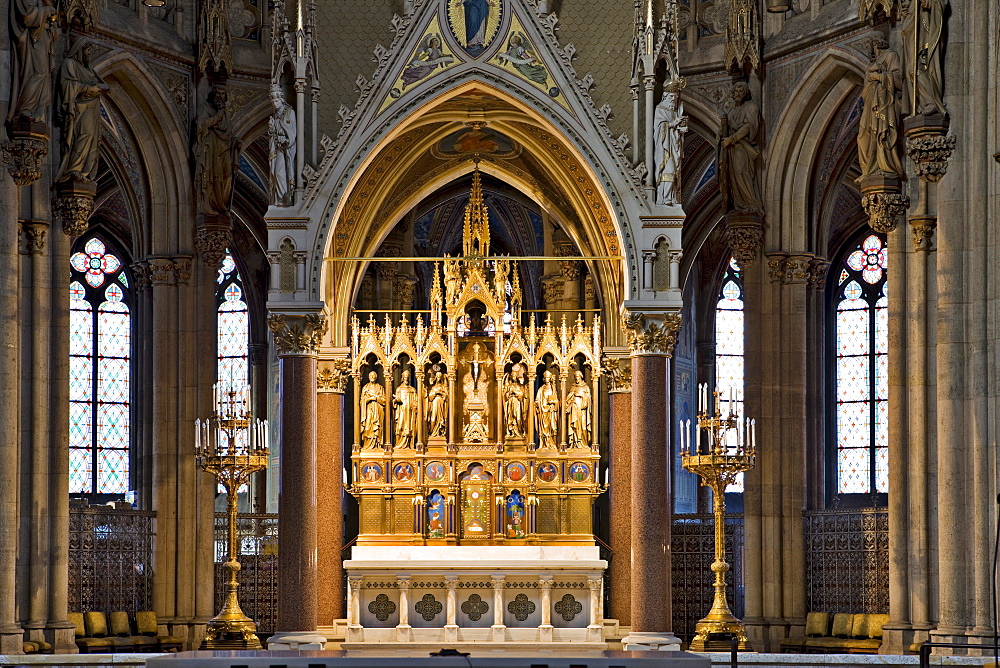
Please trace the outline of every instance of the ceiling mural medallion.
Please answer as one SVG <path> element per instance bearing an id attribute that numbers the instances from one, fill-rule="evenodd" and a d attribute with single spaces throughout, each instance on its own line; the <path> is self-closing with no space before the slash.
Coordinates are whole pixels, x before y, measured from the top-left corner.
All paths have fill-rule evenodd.
<path id="1" fill-rule="evenodd" d="M 496 38 L 505 9 L 506 0 L 447 0 L 447 13 L 449 26 L 453 36 L 464 50 L 474 57 L 483 53 Z"/>
<path id="2" fill-rule="evenodd" d="M 538 55 L 538 51 L 526 35 L 522 25 L 515 14 L 512 19 L 508 37 L 503 48 L 488 62 L 516 75 L 566 107 L 565 97 L 556 85 L 550 73 Z"/>
<path id="3" fill-rule="evenodd" d="M 489 155 L 494 158 L 509 159 L 517 157 L 521 152 L 521 147 L 513 139 L 494 129 L 483 127 L 477 124 L 470 128 L 463 128 L 448 135 L 430 147 L 434 158 L 449 160 L 454 158 L 476 154 Z"/>
<path id="4" fill-rule="evenodd" d="M 392 89 L 379 110 L 380 113 L 396 99 L 400 97 L 410 88 L 421 81 L 450 67 L 456 63 L 456 58 L 442 40 L 439 21 L 436 16 L 425 31 L 420 41 L 412 53 L 406 65 L 395 82 Z"/>

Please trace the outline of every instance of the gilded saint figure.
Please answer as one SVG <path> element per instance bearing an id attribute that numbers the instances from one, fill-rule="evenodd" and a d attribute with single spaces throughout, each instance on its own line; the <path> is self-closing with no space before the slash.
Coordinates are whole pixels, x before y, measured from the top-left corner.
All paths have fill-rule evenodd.
<path id="1" fill-rule="evenodd" d="M 945 11 L 948 0 L 903 0 L 904 19 L 901 31 L 906 87 L 904 94 L 905 110 L 912 115 L 927 115 L 938 114 L 947 117 L 947 111 L 943 102 L 942 65 L 942 45 Z"/>
<path id="2" fill-rule="evenodd" d="M 447 438 L 447 418 L 448 388 L 446 379 L 442 371 L 435 370 L 427 374 L 428 386 L 426 397 L 428 438 Z"/>
<path id="3" fill-rule="evenodd" d="M 718 164 L 720 189 L 725 199 L 726 212 L 732 211 L 763 215 L 762 197 L 759 184 L 761 164 L 760 138 L 762 118 L 759 106 L 751 100 L 751 93 L 746 82 L 737 82 L 732 89 L 733 108 L 722 116 L 718 150 Z"/>
<path id="4" fill-rule="evenodd" d="M 590 389 L 586 383 L 583 374 L 580 370 L 574 370 L 574 381 L 566 398 L 568 417 L 567 444 L 569 448 L 589 448 L 591 437 L 591 413 L 590 409 L 592 397 Z"/>
<path id="5" fill-rule="evenodd" d="M 505 432 L 507 437 L 519 438 L 525 435 L 525 411 L 528 397 L 527 374 L 524 365 L 517 363 L 505 374 L 504 383 L 504 404 Z"/>
<path id="6" fill-rule="evenodd" d="M 899 149 L 901 102 L 903 77 L 898 55 L 888 47 L 888 41 L 880 33 L 872 39 L 873 59 L 866 72 L 866 78 L 862 92 L 862 107 L 858 137 L 858 154 L 862 179 L 869 176 L 902 177 L 905 173 L 901 164 Z"/>
<path id="7" fill-rule="evenodd" d="M 48 119 L 48 111 L 52 101 L 53 41 L 58 37 L 58 11 L 54 0 L 11 0 L 10 7 L 11 62 L 9 66 L 12 73 L 12 83 L 8 121 L 27 121 L 44 122 Z"/>
<path id="8" fill-rule="evenodd" d="M 79 37 L 73 44 L 61 66 L 59 80 L 59 116 L 62 126 L 62 161 L 55 182 L 74 181 L 92 183 L 96 175 L 100 144 L 101 128 L 100 103 L 101 95 L 110 88 L 90 67 L 90 59 L 94 44 L 88 39 Z"/>
<path id="9" fill-rule="evenodd" d="M 394 418 L 395 448 L 400 449 L 413 448 L 415 440 L 418 410 L 416 389 L 411 385 L 411 373 L 408 368 L 402 371 L 400 384 L 396 389 L 393 399 Z"/>
<path id="10" fill-rule="evenodd" d="M 364 386 L 361 392 L 361 434 L 362 448 L 376 448 L 380 446 L 383 440 L 382 433 L 383 420 L 386 401 L 385 390 L 378 382 L 377 374 L 374 370 L 368 373 L 368 381 Z"/>
<path id="11" fill-rule="evenodd" d="M 549 369 L 543 372 L 543 383 L 536 393 L 535 402 L 536 424 L 539 440 L 539 447 L 553 449 L 557 448 L 558 428 L 559 398 L 554 375 Z"/>

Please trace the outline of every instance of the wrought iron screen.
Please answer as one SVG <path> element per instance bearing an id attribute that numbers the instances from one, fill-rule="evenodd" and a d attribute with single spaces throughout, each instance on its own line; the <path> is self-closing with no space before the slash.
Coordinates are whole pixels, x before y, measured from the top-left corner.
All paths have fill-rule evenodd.
<path id="1" fill-rule="evenodd" d="M 103 505 L 71 508 L 69 518 L 69 589 L 68 602 L 70 611 L 109 611 L 123 610 L 131 612 L 152 609 L 154 512 Z"/>
<path id="2" fill-rule="evenodd" d="M 888 511 L 883 508 L 809 511 L 804 513 L 806 565 L 807 609 L 812 611 L 862 613 L 889 613 L 888 522 Z"/>
<path id="3" fill-rule="evenodd" d="M 695 624 L 708 613 L 712 605 L 714 593 L 713 585 L 714 575 L 710 568 L 714 558 L 714 518 L 712 514 L 674 514 L 671 538 L 672 560 L 673 628 L 676 635 L 687 641 L 693 637 Z M 744 534 L 743 514 L 726 514 L 725 528 L 727 560 L 731 566 L 727 579 L 727 597 L 733 613 L 741 619 L 744 613 L 744 566 L 743 562 Z"/>
<path id="4" fill-rule="evenodd" d="M 278 595 L 277 584 L 277 515 L 240 513 L 237 517 L 237 533 L 240 552 L 238 558 L 242 568 L 237 574 L 239 585 L 238 596 L 241 609 L 256 623 L 259 633 L 273 633 L 275 628 Z M 224 585 L 226 574 L 223 565 L 226 559 L 227 529 L 227 513 L 215 513 L 215 610 L 220 610 L 224 602 Z"/>

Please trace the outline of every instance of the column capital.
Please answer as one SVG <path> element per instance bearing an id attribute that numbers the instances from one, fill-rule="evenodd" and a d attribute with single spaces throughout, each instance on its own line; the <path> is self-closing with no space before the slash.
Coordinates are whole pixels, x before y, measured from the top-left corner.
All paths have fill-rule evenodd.
<path id="1" fill-rule="evenodd" d="M 41 254 L 45 249 L 46 236 L 49 225 L 48 221 L 36 220 L 18 220 L 18 253 L 26 255 Z"/>
<path id="2" fill-rule="evenodd" d="M 281 313 L 271 313 L 268 317 L 268 326 L 273 335 L 279 356 L 292 355 L 315 355 L 328 326 L 326 317 L 318 313 L 309 313 L 302 315 L 292 315 Z"/>
<path id="3" fill-rule="evenodd" d="M 631 360 L 627 357 L 613 357 L 606 355 L 602 359 L 602 372 L 608 378 L 609 390 L 610 393 L 630 393 L 632 389 L 631 382 Z"/>
<path id="4" fill-rule="evenodd" d="M 622 327 L 629 345 L 631 356 L 650 355 L 672 357 L 683 318 L 678 310 L 657 311 L 645 313 L 623 308 Z"/>
<path id="5" fill-rule="evenodd" d="M 321 393 L 328 393 L 345 394 L 347 383 L 350 378 L 351 365 L 349 358 L 338 358 L 336 359 L 320 361 L 320 367 L 317 373 L 317 390 Z"/>
<path id="6" fill-rule="evenodd" d="M 454 591 L 457 590 L 458 582 L 458 575 L 445 575 L 444 578 L 446 589 L 450 591 Z"/>

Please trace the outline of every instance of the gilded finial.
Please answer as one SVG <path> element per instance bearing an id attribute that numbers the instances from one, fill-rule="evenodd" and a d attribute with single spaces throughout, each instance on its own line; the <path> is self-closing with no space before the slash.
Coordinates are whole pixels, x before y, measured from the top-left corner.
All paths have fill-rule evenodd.
<path id="1" fill-rule="evenodd" d="M 464 213 L 463 236 L 463 250 L 466 258 L 480 258 L 489 255 L 489 243 L 490 245 L 488 214 L 484 200 L 479 169 L 478 168 L 479 157 L 476 153 L 473 158 L 474 162 L 473 179 L 469 202 L 466 206 Z"/>

